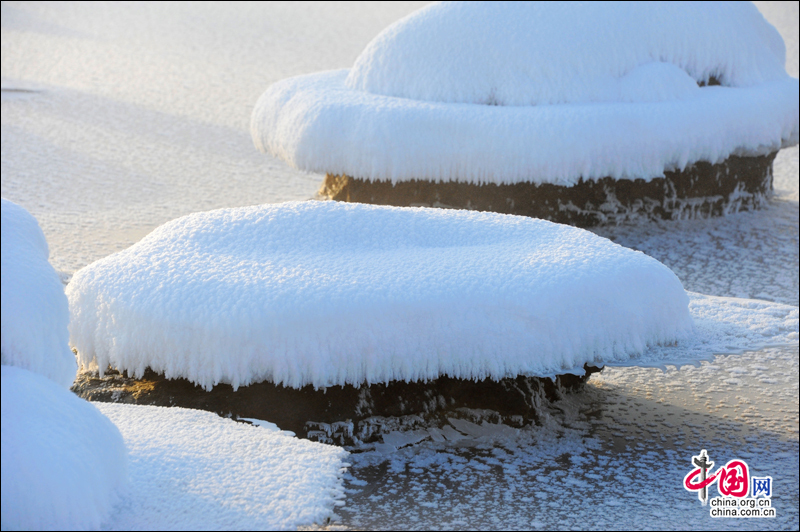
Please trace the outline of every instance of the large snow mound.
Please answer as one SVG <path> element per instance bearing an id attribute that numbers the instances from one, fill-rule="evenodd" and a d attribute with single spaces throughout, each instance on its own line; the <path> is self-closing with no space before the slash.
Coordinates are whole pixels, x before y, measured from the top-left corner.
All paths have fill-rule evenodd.
<path id="1" fill-rule="evenodd" d="M 681 341 L 693 332 L 687 296 L 675 274 L 656 260 L 576 228 L 530 218 L 470 211 L 391 207 L 311 201 L 196 213 L 167 223 L 130 248 L 96 262 L 76 273 L 67 289 L 72 315 L 71 340 L 83 365 L 103 370 L 108 364 L 141 376 L 147 366 L 169 378 L 184 377 L 207 388 L 224 381 L 236 386 L 267 380 L 293 387 L 426 380 L 443 376 L 476 379 L 559 373 L 589 364 L 624 360 L 651 345 Z"/>
<path id="2" fill-rule="evenodd" d="M 2 365 L 2 529 L 29 530 L 56 529 L 97 529 L 109 515 L 127 481 L 127 452 L 121 435 L 116 426 L 90 403 L 76 396 L 43 376 L 21 368 Z"/>
<path id="3" fill-rule="evenodd" d="M 428 5 L 388 27 L 370 43 L 356 61 L 345 84 L 350 88 L 382 95 L 426 101 L 499 105 L 533 105 L 611 101 L 654 101 L 686 97 L 699 90 L 696 81 L 707 82 L 711 76 L 726 86 L 749 86 L 786 79 L 784 42 L 776 29 L 768 23 L 751 2 L 444 2 Z"/>
<path id="4" fill-rule="evenodd" d="M 119 506 L 109 527 L 119 530 L 198 530 L 207 529 L 294 530 L 301 526 L 320 524 L 332 517 L 335 506 L 343 504 L 344 493 L 342 479 L 347 453 L 340 448 L 298 439 L 284 432 L 235 422 L 212 413 L 179 408 L 115 404 L 97 404 L 98 408 L 118 426 L 130 451 L 131 485 L 124 504 Z"/>
<path id="5" fill-rule="evenodd" d="M 1 348 L 2 364 L 21 367 L 41 374 L 67 387 L 73 383 L 77 368 L 75 358 L 69 347 L 69 309 L 62 282 L 54 269 L 48 261 L 49 250 L 45 237 L 35 218 L 22 207 L 6 199 L 2 199 L 1 247 L 0 258 L 2 265 L 1 287 L 2 291 Z"/>
<path id="6" fill-rule="evenodd" d="M 256 147 L 306 171 L 396 182 L 413 179 L 483 183 L 536 182 L 570 186 L 584 179 L 607 177 L 650 180 L 699 161 L 718 163 L 730 156 L 764 154 L 798 142 L 799 82 L 784 72 L 785 48 L 780 36 L 748 3 L 492 3 L 430 5 L 389 27 L 369 45 L 352 69 L 311 74 L 283 80 L 271 85 L 258 101 L 251 117 L 251 133 Z M 722 86 L 698 86 L 714 77 Z"/>

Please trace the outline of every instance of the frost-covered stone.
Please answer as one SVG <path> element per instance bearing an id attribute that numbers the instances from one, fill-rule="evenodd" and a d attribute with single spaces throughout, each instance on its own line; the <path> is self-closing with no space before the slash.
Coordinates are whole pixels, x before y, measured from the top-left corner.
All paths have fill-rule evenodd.
<path id="1" fill-rule="evenodd" d="M 760 205 L 771 190 L 771 158 L 777 150 L 798 143 L 798 82 L 784 71 L 785 47 L 780 36 L 751 3 L 699 2 L 488 3 L 456 2 L 430 5 L 393 24 L 372 41 L 350 69 L 301 76 L 276 82 L 261 96 L 252 114 L 251 131 L 256 147 L 304 170 L 345 177 L 365 191 L 351 202 L 383 194 L 379 187 L 415 181 L 437 185 L 433 201 L 428 197 L 417 203 L 434 205 L 439 183 L 455 182 L 476 185 L 552 184 L 562 191 L 585 182 L 624 180 L 631 184 L 611 191 L 598 202 L 576 202 L 571 196 L 563 199 L 564 208 L 590 213 L 601 220 L 625 190 L 634 190 L 633 201 L 613 209 L 611 219 L 623 218 L 626 210 L 653 218 L 656 205 L 671 217 L 684 217 L 689 203 L 701 214 L 717 214 Z M 674 193 L 669 172 L 689 173 L 681 179 L 692 182 L 694 165 L 703 163 L 726 175 L 727 183 L 703 182 L 709 192 L 688 191 L 684 197 Z M 465 199 L 449 205 L 474 209 L 484 191 L 458 190 Z M 760 167 L 738 173 L 731 158 L 750 158 L 746 166 Z M 642 184 L 658 179 L 664 192 L 653 195 Z M 399 189 L 385 203 L 408 205 Z M 524 210 L 494 204 L 489 210 L 527 214 Z M 522 197 L 512 192 L 501 200 L 519 204 Z M 539 208 L 538 190 L 530 188 L 524 194 L 533 195 Z M 764 169 L 758 164 L 763 156 L 771 157 Z M 328 186 L 322 192 L 337 199 L 348 199 L 331 193 Z"/>
<path id="2" fill-rule="evenodd" d="M 41 374 L 68 388 L 74 380 L 77 368 L 75 358 L 69 347 L 69 309 L 62 282 L 48 260 L 49 251 L 45 237 L 35 218 L 22 207 L 2 198 L 2 234 L 0 260 L 2 264 L 2 341 L 2 364 L 21 367 Z"/>
<path id="3" fill-rule="evenodd" d="M 221 381 L 237 387 L 262 380 L 293 387 L 431 380 L 443 376 L 467 379 L 497 379 L 519 375 L 546 376 L 582 370 L 583 365 L 625 360 L 652 345 L 684 339 L 693 332 L 687 296 L 676 276 L 658 261 L 582 230 L 531 218 L 465 211 L 397 208 L 333 202 L 298 202 L 191 214 L 165 224 L 132 247 L 77 271 L 67 289 L 72 314 L 71 339 L 84 366 L 104 369 L 109 365 L 141 377 L 147 367 L 170 378 L 183 377 L 208 389 Z"/>
<path id="4" fill-rule="evenodd" d="M 98 529 L 104 519 L 108 518 L 122 487 L 127 483 L 127 451 L 118 428 L 94 406 L 42 376 L 22 368 L 2 365 L 2 530 L 47 530 Z"/>

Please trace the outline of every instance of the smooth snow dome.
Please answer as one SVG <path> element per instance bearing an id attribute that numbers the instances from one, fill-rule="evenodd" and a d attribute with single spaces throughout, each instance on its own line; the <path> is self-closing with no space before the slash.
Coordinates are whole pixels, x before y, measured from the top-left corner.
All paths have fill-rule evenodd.
<path id="1" fill-rule="evenodd" d="M 21 368 L 2 365 L 2 530 L 97 529 L 110 512 L 127 480 L 127 451 L 118 428 L 94 406 L 42 376 Z"/>
<path id="2" fill-rule="evenodd" d="M 762 155 L 798 143 L 798 81 L 784 71 L 785 47 L 781 37 L 751 3 L 639 2 L 554 3 L 456 2 L 430 5 L 389 26 L 370 43 L 351 69 L 311 74 L 283 80 L 270 86 L 257 103 L 251 119 L 251 132 L 256 147 L 307 171 L 394 182 L 415 179 L 485 183 L 544 182 L 568 186 L 583 180 L 607 177 L 650 180 L 699 161 L 719 163 L 731 155 Z M 722 86 L 703 86 L 713 78 Z"/>
<path id="3" fill-rule="evenodd" d="M 166 223 L 132 247 L 91 264 L 76 273 L 67 289 L 72 316 L 71 337 L 82 365 L 103 370 L 108 364 L 141 377 L 147 366 L 169 378 L 184 377 L 207 388 L 224 381 L 236 386 L 267 380 L 293 387 L 427 380 L 443 376 L 476 379 L 582 371 L 583 364 L 624 360 L 652 345 L 683 340 L 693 332 L 687 296 L 675 274 L 656 260 L 580 229 L 531 218 L 467 211 L 391 207 L 313 201 L 220 210 L 194 214 Z"/>
<path id="4" fill-rule="evenodd" d="M 2 364 L 21 367 L 41 374 L 66 387 L 71 386 L 77 370 L 75 358 L 69 347 L 69 309 L 62 282 L 54 269 L 48 261 L 49 250 L 45 237 L 35 218 L 22 207 L 2 198 L 2 232 L 0 260 L 2 264 L 1 282 L 2 286 Z"/>
<path id="5" fill-rule="evenodd" d="M 777 30 L 766 21 L 753 4 L 742 2 L 445 2 L 428 5 L 394 24 L 378 35 L 358 58 L 347 79 L 347 87 L 376 94 L 424 101 L 500 105 L 533 105 L 611 101 L 647 102 L 688 97 L 700 90 L 695 81 L 707 82 L 712 76 L 726 86 L 749 86 L 785 80 L 785 46 Z"/>

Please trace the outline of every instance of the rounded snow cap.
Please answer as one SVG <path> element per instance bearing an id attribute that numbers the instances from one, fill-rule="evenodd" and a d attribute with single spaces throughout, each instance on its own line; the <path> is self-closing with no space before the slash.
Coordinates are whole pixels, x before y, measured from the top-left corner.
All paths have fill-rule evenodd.
<path id="1" fill-rule="evenodd" d="M 45 237 L 36 219 L 24 208 L 4 198 L 2 202 L 2 243 L 0 256 L 2 264 L 2 327 L 1 342 L 2 364 L 20 367 L 43 375 L 68 388 L 73 382 L 77 369 L 76 360 L 69 346 L 68 326 L 70 319 L 68 304 L 63 285 L 57 273 L 48 261 L 49 251 Z"/>
<path id="2" fill-rule="evenodd" d="M 387 28 L 371 42 L 357 60 L 346 81 L 349 88 L 382 95 L 425 101 L 498 105 L 531 105 L 609 101 L 657 101 L 686 97 L 712 78 L 726 86 L 747 86 L 785 78 L 785 46 L 779 34 L 750 2 L 446 2 L 433 4 L 415 12 Z"/>
<path id="3" fill-rule="evenodd" d="M 369 44 L 352 68 L 304 75 L 275 82 L 262 94 L 252 114 L 251 131 L 255 146 L 302 170 L 361 179 L 395 182 L 413 180 L 482 184 L 547 183 L 564 186 L 605 178 L 650 180 L 664 176 L 664 170 L 681 170 L 699 161 L 720 163 L 732 155 L 747 156 L 764 155 L 798 143 L 798 80 L 785 73 L 785 47 L 780 36 L 751 3 L 733 2 L 489 2 L 431 4 L 388 27 Z"/>

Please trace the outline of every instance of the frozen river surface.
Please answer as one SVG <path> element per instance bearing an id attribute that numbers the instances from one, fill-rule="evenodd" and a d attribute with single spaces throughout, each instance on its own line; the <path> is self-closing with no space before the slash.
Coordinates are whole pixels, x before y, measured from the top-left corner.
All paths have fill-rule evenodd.
<path id="1" fill-rule="evenodd" d="M 289 76 L 350 66 L 372 37 L 385 27 L 418 7 L 418 3 L 318 5 L 55 4 L 2 2 L 2 195 L 28 209 L 39 221 L 51 246 L 51 262 L 67 277 L 90 262 L 127 247 L 167 220 L 199 210 L 312 198 L 322 176 L 302 174 L 254 150 L 248 123 L 254 102 L 270 83 Z M 333 526 L 361 528 L 513 528 L 798 529 L 798 349 L 796 345 L 734 355 L 719 355 L 712 363 L 666 370 L 610 368 L 592 379 L 585 390 L 553 406 L 540 426 L 519 430 L 462 423 L 446 442 L 425 441 L 383 454 L 374 451 L 351 455 L 346 484 L 348 499 Z M 674 270 L 687 290 L 712 295 L 768 300 L 798 306 L 798 147 L 782 151 L 775 164 L 775 194 L 767 209 L 708 220 L 665 222 L 597 230 L 622 245 L 645 251 Z M 776 519 L 715 519 L 681 486 L 692 456 L 704 448 L 720 465 L 735 458 L 745 459 L 756 476 L 772 476 Z M 798 77 L 798 3 L 757 3 L 787 41 L 787 72 Z"/>

